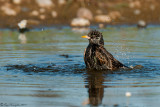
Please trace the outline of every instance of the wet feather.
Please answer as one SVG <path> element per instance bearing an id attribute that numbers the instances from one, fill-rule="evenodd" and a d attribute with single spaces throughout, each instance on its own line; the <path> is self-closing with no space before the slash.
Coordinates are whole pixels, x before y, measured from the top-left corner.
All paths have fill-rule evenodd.
<path id="1" fill-rule="evenodd" d="M 103 70 L 113 70 L 124 67 L 126 66 L 124 65 L 116 59 L 114 58 L 112 54 L 107 51 L 104 47 L 104 42 L 102 33 L 98 32 L 100 31 L 93 30 L 91 31 L 90 31 L 88 35 L 91 39 L 89 39 L 89 44 L 87 48 L 84 53 L 84 59 L 86 66 L 88 69 Z"/>

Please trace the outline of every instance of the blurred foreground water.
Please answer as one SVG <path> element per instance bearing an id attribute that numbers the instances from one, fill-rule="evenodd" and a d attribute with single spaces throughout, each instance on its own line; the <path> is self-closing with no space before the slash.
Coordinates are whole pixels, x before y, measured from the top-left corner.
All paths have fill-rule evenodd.
<path id="1" fill-rule="evenodd" d="M 63 27 L 62 29 L 54 28 L 34 30 L 25 34 L 20 34 L 16 31 L 4 30 L 0 30 L 0 102 L 1 106 L 11 106 L 34 107 L 44 107 L 67 106 L 107 106 L 122 107 L 126 106 L 133 107 L 155 107 L 160 104 L 160 43 L 160 26 L 150 26 L 146 29 L 138 29 L 134 27 L 123 26 L 119 27 L 111 27 L 99 30 L 103 33 L 105 42 L 105 48 L 115 56 L 119 60 L 128 66 L 142 65 L 144 67 L 140 69 L 126 70 L 120 70 L 112 72 L 90 72 L 85 69 L 83 58 L 83 53 L 88 44 L 87 40 L 81 38 L 81 36 L 89 32 L 82 33 L 82 31 L 72 30 L 68 27 Z M 124 96 L 127 91 L 133 94 L 129 97 Z"/>

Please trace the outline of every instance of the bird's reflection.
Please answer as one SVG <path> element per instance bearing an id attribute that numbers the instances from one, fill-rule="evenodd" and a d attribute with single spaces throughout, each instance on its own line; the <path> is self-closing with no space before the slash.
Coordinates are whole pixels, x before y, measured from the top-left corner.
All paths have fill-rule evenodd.
<path id="1" fill-rule="evenodd" d="M 24 33 L 20 33 L 18 37 L 19 41 L 20 39 L 21 44 L 26 44 L 27 42 L 26 34 Z"/>
<path id="2" fill-rule="evenodd" d="M 88 84 L 84 87 L 88 88 L 89 99 L 88 103 L 92 106 L 97 106 L 103 103 L 102 102 L 102 101 L 104 93 L 104 88 L 105 86 L 103 84 L 105 80 L 104 76 L 102 72 L 97 72 L 89 71 L 88 70 L 87 75 L 85 79 L 85 82 Z"/>

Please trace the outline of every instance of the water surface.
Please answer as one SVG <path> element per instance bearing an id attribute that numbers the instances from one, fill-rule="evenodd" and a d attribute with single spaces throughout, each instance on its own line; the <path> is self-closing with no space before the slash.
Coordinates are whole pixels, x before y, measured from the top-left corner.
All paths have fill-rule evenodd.
<path id="1" fill-rule="evenodd" d="M 138 29 L 134 27 L 123 27 L 125 26 L 115 27 L 110 27 L 99 30 L 104 34 L 105 48 L 115 56 L 115 57 L 126 65 L 132 67 L 136 65 L 140 65 L 145 66 L 141 69 L 125 70 L 120 70 L 112 72 L 90 72 L 85 69 L 83 58 L 83 53 L 88 44 L 86 39 L 81 38 L 81 36 L 87 33 L 87 29 L 85 32 L 74 30 L 69 27 L 62 27 L 62 29 L 52 28 L 41 30 L 34 30 L 25 34 L 20 34 L 16 31 L 4 30 L 0 30 L 0 102 L 1 106 L 11 106 L 34 107 L 44 107 L 67 106 L 97 106 L 122 107 L 126 106 L 133 107 L 157 107 L 160 103 L 160 41 L 160 27 L 154 26 L 150 26 L 146 29 Z M 132 96 L 128 97 L 124 96 L 126 92 L 131 92 Z"/>

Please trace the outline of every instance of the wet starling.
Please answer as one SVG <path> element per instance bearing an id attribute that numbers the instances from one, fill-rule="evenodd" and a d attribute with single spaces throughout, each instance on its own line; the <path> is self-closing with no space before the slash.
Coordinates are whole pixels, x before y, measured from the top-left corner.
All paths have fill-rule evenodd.
<path id="1" fill-rule="evenodd" d="M 82 36 L 82 38 L 87 38 L 89 40 L 89 44 L 85 50 L 84 55 L 84 59 L 87 69 L 100 70 L 114 70 L 120 68 L 122 68 L 127 67 L 113 57 L 113 55 L 107 51 L 104 47 L 104 42 L 102 33 L 98 32 L 100 31 L 95 30 L 91 30 L 88 34 L 89 35 Z"/>

